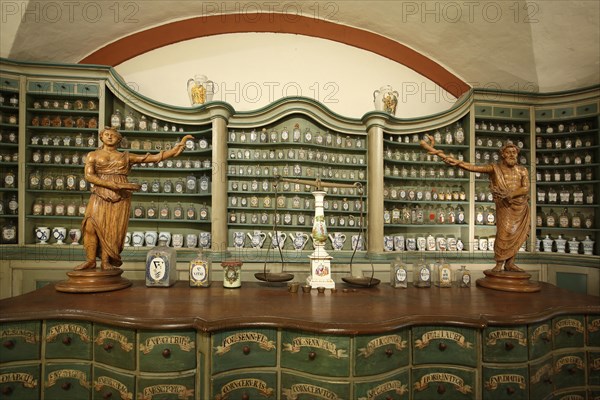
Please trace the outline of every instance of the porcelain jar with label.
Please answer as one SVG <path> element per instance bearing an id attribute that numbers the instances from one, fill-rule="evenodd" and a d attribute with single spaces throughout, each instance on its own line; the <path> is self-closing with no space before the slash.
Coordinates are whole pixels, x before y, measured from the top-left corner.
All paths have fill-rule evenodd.
<path id="1" fill-rule="evenodd" d="M 237 288 L 241 287 L 241 268 L 243 264 L 241 261 L 233 260 L 226 260 L 221 263 L 224 272 L 223 287 L 228 288 Z"/>
<path id="2" fill-rule="evenodd" d="M 177 254 L 174 248 L 167 247 L 166 240 L 161 239 L 156 247 L 152 248 L 147 254 L 146 263 L 146 287 L 168 287 L 173 285 L 176 281 L 176 270 Z"/>

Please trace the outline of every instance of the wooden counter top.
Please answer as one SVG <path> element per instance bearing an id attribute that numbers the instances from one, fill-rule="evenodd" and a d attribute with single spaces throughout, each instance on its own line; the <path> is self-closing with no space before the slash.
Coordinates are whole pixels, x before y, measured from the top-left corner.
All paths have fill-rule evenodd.
<path id="1" fill-rule="evenodd" d="M 565 314 L 600 314 L 600 298 L 570 292 L 543 282 L 539 293 L 511 293 L 476 287 L 464 288 L 395 289 L 385 284 L 372 288 L 353 288 L 345 284 L 337 284 L 338 292 L 319 294 L 314 290 L 310 293 L 289 293 L 285 284 L 243 283 L 241 289 L 226 289 L 217 281 L 208 289 L 190 288 L 187 282 L 179 282 L 171 288 L 148 288 L 139 280 L 132 287 L 118 291 L 93 294 L 73 294 L 57 292 L 51 284 L 36 291 L 0 301 L 0 322 L 48 319 L 69 319 L 86 320 L 125 327 L 149 329 L 173 329 L 194 328 L 200 331 L 208 331 L 255 326 L 289 328 L 309 331 L 344 334 L 379 333 L 410 325 L 436 324 L 481 327 L 488 325 L 511 325 L 531 323 Z"/>

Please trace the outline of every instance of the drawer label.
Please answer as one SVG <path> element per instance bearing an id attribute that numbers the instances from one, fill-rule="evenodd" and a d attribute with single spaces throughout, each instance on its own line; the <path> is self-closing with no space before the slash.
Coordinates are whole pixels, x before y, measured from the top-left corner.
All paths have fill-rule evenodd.
<path id="1" fill-rule="evenodd" d="M 157 336 L 149 338 L 143 343 L 139 344 L 139 349 L 145 354 L 150 353 L 156 345 L 162 345 L 166 344 L 171 345 L 175 345 L 179 346 L 182 351 L 188 352 L 195 348 L 195 343 L 191 341 L 189 337 L 185 336 L 175 335 L 166 335 L 162 336 Z"/>
<path id="2" fill-rule="evenodd" d="M 282 388 L 282 392 L 289 400 L 293 400 L 297 399 L 301 395 L 306 394 L 310 395 L 314 398 L 318 398 L 328 400 L 338 400 L 340 399 L 335 392 L 315 385 L 307 384 L 294 384 L 288 389 Z"/>
<path id="3" fill-rule="evenodd" d="M 559 400 L 585 400 L 585 398 L 584 397 L 579 395 L 571 394 L 572 395 L 567 395 L 559 398 Z"/>
<path id="4" fill-rule="evenodd" d="M 583 370 L 584 368 L 584 364 L 583 360 L 579 357 L 575 356 L 566 356 L 559 359 L 555 362 L 555 371 L 556 373 L 560 372 L 561 368 L 566 365 L 574 365 L 579 369 Z"/>
<path id="5" fill-rule="evenodd" d="M 127 337 L 118 332 L 111 330 L 103 330 L 98 333 L 95 343 L 98 345 L 102 345 L 106 339 L 113 340 L 119 343 L 123 351 L 129 352 L 133 350 L 133 344 L 129 342 Z"/>
<path id="6" fill-rule="evenodd" d="M 8 328 L 0 331 L 0 338 L 20 337 L 24 337 L 25 342 L 34 344 L 39 341 L 39 335 L 32 331 L 24 329 L 14 328 Z"/>
<path id="7" fill-rule="evenodd" d="M 584 329 L 582 324 L 579 320 L 567 318 L 568 319 L 563 319 L 556 322 L 554 326 L 554 330 L 555 334 L 559 334 L 561 329 L 568 328 L 575 328 L 576 332 L 583 333 Z"/>
<path id="8" fill-rule="evenodd" d="M 87 381 L 88 377 L 86 373 L 82 371 L 73 369 L 63 369 L 61 370 L 53 371 L 48 374 L 45 384 L 45 387 L 49 388 L 56 384 L 60 379 L 74 379 L 78 380 L 80 385 L 85 388 L 90 388 L 90 382 Z"/>
<path id="9" fill-rule="evenodd" d="M 348 356 L 345 349 L 338 349 L 335 343 L 323 339 L 311 337 L 297 337 L 290 343 L 285 343 L 282 350 L 291 352 L 296 353 L 300 351 L 302 347 L 309 347 L 318 348 L 326 351 L 330 353 L 330 356 L 337 358 L 347 358 Z"/>
<path id="10" fill-rule="evenodd" d="M 166 394 L 173 394 L 177 395 L 179 399 L 193 398 L 194 394 L 194 389 L 188 389 L 185 385 L 169 384 L 161 384 L 159 385 L 150 386 L 144 388 L 141 394 L 141 400 L 151 400 L 155 395 Z"/>
<path id="11" fill-rule="evenodd" d="M 38 383 L 34 376 L 28 373 L 12 372 L 11 373 L 1 374 L 0 377 L 0 384 L 9 383 L 13 383 L 17 382 L 22 383 L 23 386 L 27 388 L 33 388 L 37 387 Z"/>
<path id="12" fill-rule="evenodd" d="M 394 345 L 397 350 L 404 350 L 407 346 L 407 341 L 403 340 L 399 335 L 389 335 L 385 336 L 379 337 L 368 342 L 365 348 L 360 348 L 358 354 L 366 358 L 370 357 L 378 348 L 389 345 Z"/>
<path id="13" fill-rule="evenodd" d="M 498 330 L 489 333 L 486 343 L 487 345 L 492 346 L 496 345 L 498 340 L 507 339 L 513 339 L 518 341 L 519 345 L 526 346 L 527 344 L 527 339 L 523 333 L 519 331 L 513 330 Z"/>
<path id="14" fill-rule="evenodd" d="M 259 393 L 265 397 L 273 397 L 274 393 L 274 388 L 269 388 L 267 383 L 263 380 L 251 378 L 252 379 L 237 379 L 230 382 L 223 386 L 222 387 L 220 393 L 215 398 L 215 400 L 226 400 L 231 392 L 239 389 L 248 388 L 256 389 Z"/>
<path id="15" fill-rule="evenodd" d="M 226 353 L 230 351 L 232 346 L 239 343 L 244 342 L 253 342 L 258 344 L 260 348 L 269 351 L 275 349 L 275 345 L 274 341 L 270 340 L 267 336 L 261 333 L 255 332 L 242 332 L 232 335 L 228 336 L 224 338 L 221 346 L 217 346 L 215 347 L 217 355 L 221 355 Z"/>
<path id="16" fill-rule="evenodd" d="M 428 388 L 428 384 L 435 382 L 442 382 L 454 385 L 458 391 L 464 394 L 471 393 L 473 388 L 469 385 L 465 385 L 464 380 L 458 376 L 448 373 L 431 373 L 423 376 L 420 381 L 414 384 L 414 389 L 418 391 L 422 391 Z"/>
<path id="17" fill-rule="evenodd" d="M 595 332 L 600 331 L 600 319 L 596 319 L 588 322 L 588 331 L 591 332 Z"/>
<path id="18" fill-rule="evenodd" d="M 535 384 L 539 383 L 544 376 L 550 376 L 554 373 L 553 368 L 551 364 L 546 364 L 538 370 L 530 379 L 531 380 L 531 384 Z"/>
<path id="19" fill-rule="evenodd" d="M 111 388 L 115 390 L 119 393 L 122 400 L 133 400 L 133 393 L 129 392 L 127 387 L 122 383 L 115 379 L 105 376 L 99 376 L 96 380 L 94 385 L 94 389 L 99 392 L 103 387 L 107 387 Z"/>
<path id="20" fill-rule="evenodd" d="M 492 391 L 497 389 L 499 385 L 504 384 L 510 384 L 508 383 L 518 384 L 519 388 L 523 391 L 526 387 L 526 380 L 524 376 L 516 374 L 500 374 L 492 376 L 489 380 L 484 383 L 486 390 Z"/>
<path id="21" fill-rule="evenodd" d="M 549 340 L 552 336 L 552 332 L 548 324 L 545 324 L 538 327 L 533 331 L 532 336 L 532 341 L 535 342 L 544 334 L 546 334 L 546 336 Z"/>
<path id="22" fill-rule="evenodd" d="M 357 400 L 373 400 L 377 397 L 387 392 L 394 391 L 397 395 L 401 396 L 408 392 L 407 384 L 403 384 L 398 380 L 394 380 L 383 383 L 372 389 L 367 391 L 367 397 L 361 397 Z"/>
<path id="23" fill-rule="evenodd" d="M 461 347 L 468 349 L 473 348 L 473 343 L 466 341 L 466 338 L 461 334 L 453 331 L 445 330 L 436 330 L 434 331 L 430 331 L 423 334 L 421 339 L 417 339 L 415 342 L 415 346 L 419 349 L 422 349 L 428 346 L 431 340 L 440 339 L 446 339 L 454 341 Z"/>
<path id="24" fill-rule="evenodd" d="M 60 324 L 50 328 L 47 334 L 46 339 L 47 342 L 52 342 L 56 339 L 59 334 L 72 333 L 77 334 L 83 342 L 90 342 L 90 337 L 87 328 L 80 325 L 74 324 Z"/>

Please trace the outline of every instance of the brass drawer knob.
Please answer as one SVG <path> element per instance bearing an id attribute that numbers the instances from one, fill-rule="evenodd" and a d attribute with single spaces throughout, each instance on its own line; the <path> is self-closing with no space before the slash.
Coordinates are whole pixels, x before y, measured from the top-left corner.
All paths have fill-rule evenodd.
<path id="1" fill-rule="evenodd" d="M 505 347 L 506 352 L 507 351 L 509 351 L 513 350 L 514 346 L 515 345 L 509 342 L 506 342 L 504 347 Z"/>
<path id="2" fill-rule="evenodd" d="M 543 380 L 543 382 L 550 385 L 554 383 L 553 382 L 551 378 L 547 377 L 547 378 Z"/>
<path id="3" fill-rule="evenodd" d="M 67 391 L 71 388 L 71 384 L 70 382 L 66 382 L 62 384 L 61 387 L 63 390 Z"/>
<path id="4" fill-rule="evenodd" d="M 10 350 L 11 348 L 12 350 L 15 346 L 15 341 L 11 340 L 7 340 L 3 342 L 3 347 Z"/>
<path id="5" fill-rule="evenodd" d="M 445 351 L 447 347 L 447 345 L 445 343 L 441 342 L 438 346 L 439 350 L 441 351 Z"/>
<path id="6" fill-rule="evenodd" d="M 68 346 L 69 345 L 73 342 L 72 341 L 71 337 L 67 336 L 65 336 L 62 340 L 62 342 L 63 344 Z"/>
<path id="7" fill-rule="evenodd" d="M 511 395 L 515 393 L 515 389 L 514 388 L 509 386 L 510 387 L 507 387 L 506 391 L 508 395 Z"/>
<path id="8" fill-rule="evenodd" d="M 391 357 L 393 354 L 393 349 L 391 348 L 387 348 L 385 351 L 385 353 L 387 357 Z"/>
<path id="9" fill-rule="evenodd" d="M 442 394 L 444 394 L 446 390 L 445 386 L 441 384 L 439 384 L 437 388 L 437 393 L 441 395 Z"/>
<path id="10" fill-rule="evenodd" d="M 105 399 L 108 399 L 112 397 L 112 392 L 108 391 L 104 393 L 102 397 Z"/>
<path id="11" fill-rule="evenodd" d="M 316 357 L 316 353 L 313 351 L 312 351 L 308 353 L 308 357 L 311 361 L 315 359 Z"/>
<path id="12" fill-rule="evenodd" d="M 250 354 L 251 350 L 249 346 L 245 345 L 247 346 L 243 346 L 242 351 L 244 355 L 246 355 Z"/>
<path id="13" fill-rule="evenodd" d="M 575 331 L 574 333 L 571 329 L 566 329 L 568 330 L 565 330 L 566 335 L 569 337 L 571 337 L 575 335 Z"/>
<path id="14" fill-rule="evenodd" d="M 168 358 L 171 356 L 171 352 L 170 349 L 166 349 L 162 351 L 162 355 L 164 358 Z"/>
<path id="15" fill-rule="evenodd" d="M 248 393 L 246 392 L 244 392 L 241 397 L 242 400 L 250 400 L 250 397 Z"/>
<path id="16" fill-rule="evenodd" d="M 113 344 L 111 343 L 106 343 L 103 347 L 104 350 L 108 352 L 110 352 L 113 348 Z"/>

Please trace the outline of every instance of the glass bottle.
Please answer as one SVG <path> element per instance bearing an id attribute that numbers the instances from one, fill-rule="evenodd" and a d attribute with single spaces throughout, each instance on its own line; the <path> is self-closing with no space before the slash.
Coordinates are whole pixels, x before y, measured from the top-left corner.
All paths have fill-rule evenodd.
<path id="1" fill-rule="evenodd" d="M 420 259 L 414 264 L 414 268 L 415 278 L 414 286 L 420 288 L 427 288 L 431 287 L 431 271 L 429 266 L 426 262 L 422 254 L 421 253 Z"/>
<path id="2" fill-rule="evenodd" d="M 17 244 L 17 229 L 13 221 L 9 219 L 1 228 L 0 237 L 0 243 L 5 244 Z"/>
<path id="3" fill-rule="evenodd" d="M 170 219 L 171 215 L 170 207 L 169 206 L 168 202 L 165 201 L 161 207 L 160 206 L 159 214 L 159 218 L 162 219 Z"/>
<path id="4" fill-rule="evenodd" d="M 444 288 L 448 288 L 452 286 L 452 271 L 450 266 L 445 259 L 437 260 L 434 265 L 433 277 L 435 286 Z"/>
<path id="5" fill-rule="evenodd" d="M 43 215 L 44 205 L 44 201 L 41 199 L 37 199 L 33 205 L 32 210 L 32 215 L 37 216 Z"/>
<path id="6" fill-rule="evenodd" d="M 186 214 L 186 219 L 189 220 L 196 220 L 197 218 L 197 213 L 196 209 L 193 204 L 190 204 L 187 209 Z"/>
<path id="7" fill-rule="evenodd" d="M 165 238 L 160 238 L 157 246 L 153 248 L 147 253 L 146 262 L 146 287 L 168 287 L 173 285 L 176 281 L 176 270 L 177 254 L 175 249 L 167 247 L 167 242 Z"/>
<path id="8" fill-rule="evenodd" d="M 176 206 L 174 207 L 173 212 L 173 218 L 177 220 L 185 219 L 184 218 L 184 214 L 182 205 L 178 202 Z"/>
<path id="9" fill-rule="evenodd" d="M 119 129 L 121 128 L 122 118 L 121 114 L 119 109 L 116 109 L 114 113 L 111 116 L 111 127 L 113 127 Z"/>
<path id="10" fill-rule="evenodd" d="M 401 260 L 400 256 L 397 256 L 396 259 L 391 262 L 390 269 L 390 282 L 392 287 L 397 288 L 407 288 L 408 279 L 408 275 L 406 266 Z"/>
<path id="11" fill-rule="evenodd" d="M 203 287 L 205 288 L 211 286 L 211 268 L 212 264 L 211 260 L 207 257 L 202 248 L 201 247 L 195 258 L 190 261 L 189 268 L 189 285 L 192 287 Z"/>
<path id="12" fill-rule="evenodd" d="M 469 270 L 468 269 L 467 270 L 465 265 L 461 265 L 460 269 L 456 273 L 456 281 L 458 285 L 458 287 L 463 288 L 467 288 L 471 286 L 471 274 Z"/>
<path id="13" fill-rule="evenodd" d="M 124 126 L 126 130 L 135 130 L 136 122 L 132 112 L 129 112 L 127 116 L 125 117 Z M 112 124 L 112 120 L 111 118 L 111 122 Z"/>
<path id="14" fill-rule="evenodd" d="M 146 209 L 146 218 L 151 219 L 157 219 L 158 217 L 158 209 L 154 201 L 152 201 L 150 206 Z"/>
<path id="15" fill-rule="evenodd" d="M 549 227 L 555 227 L 556 225 L 556 217 L 555 213 L 551 210 L 546 214 L 546 226 Z"/>
<path id="16" fill-rule="evenodd" d="M 564 208 L 563 211 L 559 217 L 558 225 L 562 228 L 568 228 L 569 226 L 569 217 L 567 208 Z"/>
<path id="17" fill-rule="evenodd" d="M 30 189 L 40 189 L 41 187 L 41 174 L 39 170 L 35 170 L 30 174 L 29 179 L 29 185 Z"/>

